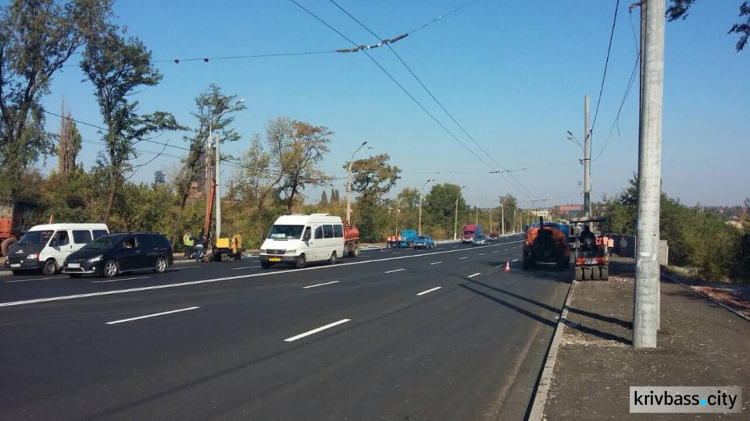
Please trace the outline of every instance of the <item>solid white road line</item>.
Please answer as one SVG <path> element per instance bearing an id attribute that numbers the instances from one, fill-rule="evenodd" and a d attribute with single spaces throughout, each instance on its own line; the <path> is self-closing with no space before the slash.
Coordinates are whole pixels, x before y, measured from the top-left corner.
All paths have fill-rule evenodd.
<path id="1" fill-rule="evenodd" d="M 103 296 L 141 292 L 171 288 L 175 288 L 221 282 L 271 276 L 276 276 L 293 273 L 309 271 L 324 270 L 349 266 L 376 263 L 387 261 L 419 258 L 442 254 L 466 252 L 469 249 L 460 249 L 458 250 L 436 251 L 436 252 L 387 258 L 363 260 L 346 263 L 340 263 L 334 266 L 327 265 L 308 267 L 291 271 L 278 271 L 247 274 L 182 282 L 171 284 L 156 285 L 145 287 L 129 288 L 116 290 L 43 298 L 19 301 L 5 302 L 0 302 L 0 308 L 6 307 L 27 305 L 48 302 L 64 301 L 82 298 L 98 297 Z M 503 243 L 493 247 L 501 246 L 509 243 Z M 197 267 L 186 267 L 183 269 L 192 269 Z M 514 241 L 521 242 L 524 240 Z"/>
<path id="2" fill-rule="evenodd" d="M 112 325 L 122 323 L 149 318 L 170 314 L 187 311 L 194 310 L 201 307 L 192 307 L 181 309 L 164 312 L 125 319 L 108 322 L 105 324 Z"/>
<path id="3" fill-rule="evenodd" d="M 514 262 L 514 263 L 519 261 L 521 259 L 513 259 L 512 262 Z"/>
<path id="4" fill-rule="evenodd" d="M 118 279 L 106 280 L 98 281 L 94 281 L 90 282 L 93 284 L 102 283 L 108 283 L 125 281 L 132 280 L 143 279 L 147 279 L 150 277 L 148 276 L 144 276 L 140 277 L 134 277 Z"/>
<path id="5" fill-rule="evenodd" d="M 484 256 L 486 254 L 484 253 L 481 253 L 477 255 L 481 256 Z"/>
<path id="6" fill-rule="evenodd" d="M 298 335 L 288 338 L 283 341 L 287 342 L 292 342 L 305 337 L 322 331 L 336 326 L 351 321 L 350 319 L 343 319 L 336 322 L 320 327 Z"/>
<path id="7" fill-rule="evenodd" d="M 460 257 L 459 260 L 467 259 L 467 257 Z"/>
<path id="8" fill-rule="evenodd" d="M 307 289 L 321 286 L 333 284 L 341 282 L 339 281 L 332 281 L 330 282 L 322 283 L 303 287 L 303 289 Z"/>
<path id="9" fill-rule="evenodd" d="M 15 280 L 5 281 L 7 283 L 12 283 L 27 282 L 38 281 L 56 279 L 63 279 L 63 277 L 47 277 L 43 278 L 25 279 L 19 279 Z"/>
<path id="10" fill-rule="evenodd" d="M 481 274 L 482 273 L 475 273 L 473 274 L 468 276 L 468 278 L 472 278 Z"/>
<path id="11" fill-rule="evenodd" d="M 392 270 L 384 272 L 387 274 L 403 271 L 406 270 L 402 268 L 400 269 Z"/>
<path id="12" fill-rule="evenodd" d="M 418 296 L 424 295 L 437 290 L 441 289 L 443 287 L 437 287 L 415 294 Z"/>
<path id="13" fill-rule="evenodd" d="M 437 261 L 439 262 L 433 262 L 429 264 L 431 265 L 435 265 L 444 263 L 441 261 Z"/>
<path id="14" fill-rule="evenodd" d="M 242 270 L 256 267 L 260 267 L 258 266 L 247 266 L 243 267 L 232 268 L 229 270 Z"/>

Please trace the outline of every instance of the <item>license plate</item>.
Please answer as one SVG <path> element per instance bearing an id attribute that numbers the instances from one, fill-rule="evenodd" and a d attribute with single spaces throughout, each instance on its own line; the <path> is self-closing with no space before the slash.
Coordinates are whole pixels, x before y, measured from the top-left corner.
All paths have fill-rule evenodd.
<path id="1" fill-rule="evenodd" d="M 280 262 L 281 260 L 281 258 L 276 257 L 273 257 L 269 258 L 269 261 L 272 262 Z"/>
<path id="2" fill-rule="evenodd" d="M 80 264 L 78 263 L 69 263 L 68 266 L 70 268 L 80 268 Z"/>
<path id="3" fill-rule="evenodd" d="M 593 259 L 589 259 L 585 261 L 586 266 L 587 265 L 593 265 L 597 264 L 597 260 Z"/>
<path id="4" fill-rule="evenodd" d="M 10 266 L 12 268 L 20 268 L 21 266 L 21 264 L 19 263 L 11 263 Z"/>

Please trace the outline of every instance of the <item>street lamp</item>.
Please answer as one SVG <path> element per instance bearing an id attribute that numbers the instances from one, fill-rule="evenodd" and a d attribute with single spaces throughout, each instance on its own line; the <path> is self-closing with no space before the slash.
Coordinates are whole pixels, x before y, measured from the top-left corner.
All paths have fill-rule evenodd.
<path id="1" fill-rule="evenodd" d="M 421 235 L 421 230 L 422 212 L 423 188 L 429 183 L 433 181 L 435 181 L 435 179 L 428 179 L 423 185 L 420 190 L 419 211 L 418 234 Z"/>
<path id="2" fill-rule="evenodd" d="M 351 211 L 351 170 L 355 155 L 366 145 L 367 145 L 368 141 L 364 141 L 359 147 L 351 156 L 347 169 L 347 200 L 346 221 L 348 225 L 351 225 L 350 217 Z M 367 148 L 369 150 L 375 147 L 371 146 Z"/>
<path id="3" fill-rule="evenodd" d="M 220 168 L 220 139 L 216 138 L 216 151 L 215 164 L 216 168 L 215 181 L 216 215 L 216 228 L 215 239 L 220 238 L 221 228 L 221 184 L 220 177 L 221 173 Z M 244 99 L 239 99 L 233 106 L 226 109 L 219 113 L 216 119 L 218 122 L 223 114 L 227 112 L 232 111 L 242 106 Z M 209 124 L 209 146 L 211 141 L 213 133 L 212 132 L 213 117 Z"/>
<path id="4" fill-rule="evenodd" d="M 459 190 L 456 200 L 455 207 L 454 231 L 454 241 L 458 240 L 456 236 L 457 232 L 457 225 L 458 205 L 458 201 L 460 197 L 462 189 L 468 188 L 466 186 L 462 186 Z"/>

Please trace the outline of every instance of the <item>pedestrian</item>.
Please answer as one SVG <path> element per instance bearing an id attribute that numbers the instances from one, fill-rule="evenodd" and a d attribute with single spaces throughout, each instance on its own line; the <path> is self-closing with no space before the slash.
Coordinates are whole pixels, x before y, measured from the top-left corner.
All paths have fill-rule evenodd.
<path id="1" fill-rule="evenodd" d="M 608 237 L 607 244 L 607 248 L 609 252 L 609 256 L 612 257 L 612 255 L 614 247 L 614 238 L 610 237 Z"/>
<path id="2" fill-rule="evenodd" d="M 204 250 L 206 246 L 206 238 L 207 237 L 203 236 L 197 239 L 195 246 L 195 256 L 196 262 L 200 262 L 204 252 Z"/>
<path id="3" fill-rule="evenodd" d="M 184 252 L 185 259 L 190 259 L 193 253 L 193 248 L 195 244 L 195 240 L 192 234 L 193 233 L 185 232 L 183 236 Z"/>
<path id="4" fill-rule="evenodd" d="M 621 257 L 626 255 L 626 250 L 628 246 L 628 242 L 625 237 L 624 234 L 621 238 L 620 243 L 620 247 L 619 256 L 621 256 Z"/>

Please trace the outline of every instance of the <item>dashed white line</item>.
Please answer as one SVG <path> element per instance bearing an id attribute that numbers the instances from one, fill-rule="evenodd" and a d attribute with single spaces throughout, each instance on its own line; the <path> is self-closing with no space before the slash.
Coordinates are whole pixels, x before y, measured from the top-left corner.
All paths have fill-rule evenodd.
<path id="1" fill-rule="evenodd" d="M 460 257 L 459 260 L 463 260 L 468 258 L 467 257 Z"/>
<path id="2" fill-rule="evenodd" d="M 241 270 L 257 267 L 259 266 L 247 266 L 243 267 L 232 268 L 229 270 Z"/>
<path id="3" fill-rule="evenodd" d="M 416 294 L 417 296 L 421 296 L 440 289 L 443 287 L 436 287 Z"/>
<path id="4" fill-rule="evenodd" d="M 303 289 L 307 289 L 321 286 L 333 284 L 341 282 L 339 281 L 332 281 L 330 282 L 322 283 L 303 287 Z"/>
<path id="5" fill-rule="evenodd" d="M 397 269 L 384 272 L 387 274 L 403 271 L 406 269 L 400 268 L 402 269 Z"/>
<path id="6" fill-rule="evenodd" d="M 43 278 L 25 279 L 21 279 L 5 281 L 7 283 L 12 283 L 27 282 L 38 281 L 56 279 L 63 279 L 63 277 L 47 277 Z"/>
<path id="7" fill-rule="evenodd" d="M 142 276 L 140 277 L 134 277 L 118 279 L 96 281 L 94 281 L 90 282 L 93 284 L 102 283 L 108 283 L 125 281 L 132 280 L 143 279 L 147 279 L 150 277 L 146 276 Z"/>
<path id="8" fill-rule="evenodd" d="M 435 265 L 444 263 L 441 261 L 437 261 L 439 262 L 433 262 L 429 264 L 431 265 Z"/>
<path id="9" fill-rule="evenodd" d="M 494 254 L 499 253 L 499 251 L 493 251 Z"/>
<path id="10" fill-rule="evenodd" d="M 484 256 L 486 254 L 484 253 L 481 253 L 477 255 L 481 256 Z"/>
<path id="11" fill-rule="evenodd" d="M 468 278 L 472 278 L 481 274 L 482 273 L 475 273 L 473 274 L 468 276 Z"/>
<path id="12" fill-rule="evenodd" d="M 351 321 L 350 319 L 343 319 L 336 322 L 320 327 L 298 335 L 288 338 L 283 341 L 287 342 L 292 342 L 305 337 L 322 331 L 336 326 Z"/>
<path id="13" fill-rule="evenodd" d="M 105 323 L 108 325 L 112 325 L 122 323 L 149 318 L 170 314 L 187 311 L 194 310 L 201 307 L 192 307 L 175 310 L 158 313 L 131 318 L 118 320 Z"/>
<path id="14" fill-rule="evenodd" d="M 519 261 L 521 259 L 516 259 L 518 258 L 512 260 L 513 263 L 514 261 L 514 263 Z"/>

